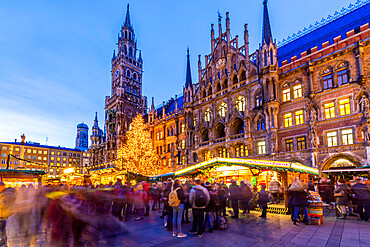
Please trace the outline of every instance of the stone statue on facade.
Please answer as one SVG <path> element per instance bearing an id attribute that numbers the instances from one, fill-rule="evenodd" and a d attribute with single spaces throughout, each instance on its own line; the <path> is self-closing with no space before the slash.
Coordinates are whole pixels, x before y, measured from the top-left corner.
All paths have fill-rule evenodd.
<path id="1" fill-rule="evenodd" d="M 309 137 L 311 148 L 313 149 L 317 148 L 318 145 L 317 140 L 318 138 L 316 128 L 314 125 L 313 127 L 309 132 Z"/>
<path id="2" fill-rule="evenodd" d="M 368 98 L 364 95 L 363 95 L 360 101 L 360 109 L 363 114 L 363 118 L 368 119 L 369 117 L 369 102 Z"/>
<path id="3" fill-rule="evenodd" d="M 194 138 L 195 142 L 195 144 L 196 146 L 199 142 L 198 134 L 195 134 Z"/>
<path id="4" fill-rule="evenodd" d="M 315 109 L 313 107 L 310 112 L 310 125 L 315 124 L 317 121 L 317 113 Z"/>
<path id="5" fill-rule="evenodd" d="M 369 126 L 367 122 L 366 121 L 363 125 L 363 126 L 362 130 L 364 139 L 365 142 L 369 142 L 370 141 L 370 137 Z"/>
<path id="6" fill-rule="evenodd" d="M 276 153 L 277 149 L 276 151 L 276 132 L 274 131 L 272 132 L 271 133 L 270 145 L 271 147 L 271 154 L 272 154 Z"/>

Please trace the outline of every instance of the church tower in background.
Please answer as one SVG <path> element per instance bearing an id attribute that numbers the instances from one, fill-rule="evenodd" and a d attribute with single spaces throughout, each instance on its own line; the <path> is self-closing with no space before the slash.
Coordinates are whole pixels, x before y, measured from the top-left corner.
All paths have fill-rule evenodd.
<path id="1" fill-rule="evenodd" d="M 134 117 L 138 114 L 144 114 L 147 106 L 147 100 L 142 94 L 142 71 L 143 61 L 141 51 L 137 51 L 137 42 L 132 24 L 130 18 L 129 5 L 127 5 L 127 9 L 125 21 L 118 36 L 118 50 L 113 52 L 111 75 L 112 80 L 111 89 L 111 96 L 107 96 L 105 100 L 105 137 L 106 145 L 105 150 L 107 151 L 105 161 L 107 163 L 114 161 L 116 157 L 116 150 L 121 147 L 124 141 L 124 137 L 127 130 Z"/>

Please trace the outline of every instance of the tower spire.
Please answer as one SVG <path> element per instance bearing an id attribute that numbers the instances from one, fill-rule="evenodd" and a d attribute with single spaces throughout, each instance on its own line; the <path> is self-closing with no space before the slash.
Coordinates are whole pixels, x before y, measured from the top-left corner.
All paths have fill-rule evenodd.
<path id="1" fill-rule="evenodd" d="M 270 24 L 267 5 L 268 0 L 264 0 L 263 3 L 264 7 L 263 20 L 262 37 L 262 46 L 265 41 L 267 45 L 268 43 L 269 45 L 270 40 L 272 40 L 272 37 Z"/>
<path id="2" fill-rule="evenodd" d="M 187 48 L 187 65 L 186 78 L 186 82 L 185 86 L 186 88 L 191 87 L 191 89 L 193 85 L 192 84 L 191 72 L 190 65 L 190 61 L 189 48 Z"/>
<path id="3" fill-rule="evenodd" d="M 127 4 L 127 8 L 126 17 L 125 21 L 124 26 L 129 27 L 131 27 L 130 17 L 129 8 L 129 4 Z"/>
<path id="4" fill-rule="evenodd" d="M 98 123 L 97 113 L 96 111 L 95 118 L 93 128 L 99 128 Z"/>

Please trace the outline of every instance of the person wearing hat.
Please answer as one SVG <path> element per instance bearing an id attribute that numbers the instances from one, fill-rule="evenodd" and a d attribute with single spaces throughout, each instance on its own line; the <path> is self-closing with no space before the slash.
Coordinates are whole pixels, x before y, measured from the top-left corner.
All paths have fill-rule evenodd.
<path id="1" fill-rule="evenodd" d="M 269 199 L 268 193 L 266 191 L 266 185 L 262 184 L 264 185 L 261 185 L 261 189 L 258 193 L 258 197 L 257 202 L 259 205 L 260 209 L 262 209 L 262 214 L 258 217 L 265 218 L 266 218 L 267 212 L 267 204 L 270 200 Z"/>

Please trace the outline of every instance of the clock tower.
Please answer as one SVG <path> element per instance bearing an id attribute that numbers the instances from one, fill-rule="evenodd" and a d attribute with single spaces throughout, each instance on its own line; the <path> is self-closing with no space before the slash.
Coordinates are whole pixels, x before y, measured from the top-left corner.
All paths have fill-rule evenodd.
<path id="1" fill-rule="evenodd" d="M 129 125 L 137 114 L 144 114 L 147 106 L 147 101 L 146 97 L 142 96 L 142 86 L 143 60 L 141 55 L 141 51 L 137 51 L 137 43 L 133 27 L 130 20 L 129 4 L 127 8 L 125 21 L 118 36 L 118 52 L 114 51 L 111 63 L 112 68 L 111 73 L 112 82 L 111 85 L 111 96 L 106 96 L 105 105 L 105 111 L 106 149 L 109 152 L 106 158 L 106 162 L 113 161 L 116 157 L 116 151 L 123 144 L 126 131 L 129 129 Z"/>

